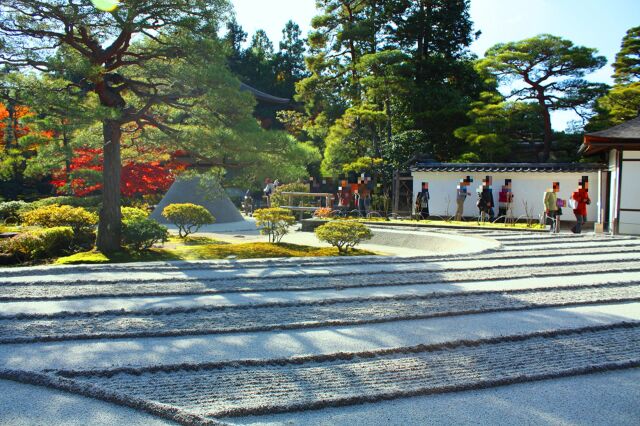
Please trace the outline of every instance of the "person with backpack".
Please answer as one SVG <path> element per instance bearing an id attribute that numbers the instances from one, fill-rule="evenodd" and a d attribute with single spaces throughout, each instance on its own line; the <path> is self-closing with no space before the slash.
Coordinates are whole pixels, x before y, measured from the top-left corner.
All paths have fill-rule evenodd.
<path id="1" fill-rule="evenodd" d="M 479 210 L 480 218 L 481 221 L 484 222 L 488 219 L 493 222 L 494 214 L 494 203 L 492 185 L 492 176 L 486 176 L 486 178 L 482 180 L 482 185 L 478 189 L 478 197 L 477 206 Z"/>
<path id="2" fill-rule="evenodd" d="M 587 207 L 591 202 L 588 192 L 588 176 L 583 176 L 579 183 L 577 191 L 573 192 L 569 204 L 573 211 L 576 218 L 576 224 L 571 229 L 573 233 L 580 234 L 587 217 Z"/>

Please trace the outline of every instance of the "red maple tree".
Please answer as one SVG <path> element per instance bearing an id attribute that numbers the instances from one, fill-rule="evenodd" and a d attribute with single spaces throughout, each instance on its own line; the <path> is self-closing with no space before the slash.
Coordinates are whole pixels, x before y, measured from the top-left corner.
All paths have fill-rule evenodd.
<path id="1" fill-rule="evenodd" d="M 184 165 L 172 160 L 165 162 L 158 161 L 146 162 L 139 162 L 128 160 L 123 163 L 121 178 L 121 195 L 128 197 L 134 197 L 144 195 L 161 193 L 167 191 L 175 179 L 175 172 L 184 169 Z M 102 149 L 90 148 L 82 148 L 74 150 L 74 157 L 70 166 L 72 176 L 69 183 L 66 170 L 55 171 L 51 183 L 58 188 L 58 192 L 65 192 L 66 185 L 70 183 L 71 191 L 75 196 L 85 196 L 94 194 L 102 190 L 102 183 L 83 177 L 82 171 L 89 171 L 102 172 Z M 157 157 L 161 157 L 162 153 L 158 153 Z"/>
<path id="2" fill-rule="evenodd" d="M 9 130 L 14 132 L 15 140 L 29 133 L 30 130 L 28 126 L 22 124 L 21 119 L 31 113 L 28 108 L 24 106 L 18 106 L 14 108 L 13 125 L 13 129 Z M 10 113 L 4 104 L 0 103 L 0 145 L 5 144 L 8 121 Z"/>

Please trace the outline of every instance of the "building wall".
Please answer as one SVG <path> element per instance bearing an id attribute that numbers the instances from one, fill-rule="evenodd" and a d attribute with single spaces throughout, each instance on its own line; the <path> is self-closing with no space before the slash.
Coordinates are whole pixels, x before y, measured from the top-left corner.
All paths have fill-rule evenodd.
<path id="1" fill-rule="evenodd" d="M 618 183 L 619 179 L 618 172 L 617 156 L 618 152 L 616 149 L 612 149 L 608 155 L 609 164 L 607 169 L 610 173 L 610 190 L 608 195 L 609 197 L 609 216 L 612 226 L 616 224 L 619 216 L 618 207 Z"/>
<path id="2" fill-rule="evenodd" d="M 453 216 L 456 210 L 456 188 L 460 180 L 468 175 L 475 179 L 470 188 L 471 196 L 466 198 L 464 215 L 468 217 L 477 216 L 478 212 L 476 205 L 477 198 L 476 191 L 481 184 L 483 178 L 488 175 L 493 177 L 493 191 L 496 216 L 498 212 L 498 194 L 506 178 L 512 180 L 512 189 L 514 196 L 514 217 L 526 216 L 523 200 L 527 202 L 531 215 L 536 218 L 543 212 L 544 208 L 543 202 L 544 192 L 551 187 L 554 181 L 560 182 L 559 198 L 567 200 L 576 189 L 581 176 L 588 176 L 590 184 L 590 194 L 592 202 L 588 207 L 587 221 L 596 221 L 600 197 L 598 193 L 598 172 L 564 173 L 520 172 L 500 173 L 428 172 L 412 172 L 414 196 L 420 191 L 423 182 L 429 182 L 430 202 L 429 206 L 431 215 L 440 216 L 446 216 L 448 203 L 448 215 Z M 566 206 L 563 210 L 562 220 L 576 220 L 573 211 Z"/>
<path id="3" fill-rule="evenodd" d="M 636 151 L 623 151 L 622 156 L 621 181 L 620 190 L 619 233 L 640 235 L 640 152 Z"/>

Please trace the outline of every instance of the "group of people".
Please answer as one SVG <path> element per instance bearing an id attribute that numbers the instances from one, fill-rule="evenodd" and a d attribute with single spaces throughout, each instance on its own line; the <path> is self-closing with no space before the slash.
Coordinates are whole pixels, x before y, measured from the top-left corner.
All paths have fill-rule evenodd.
<path id="1" fill-rule="evenodd" d="M 360 216 L 366 217 L 371 212 L 372 206 L 372 192 L 374 188 L 373 179 L 369 176 L 363 174 L 354 178 L 352 175 L 351 179 L 342 179 L 338 188 L 337 195 L 337 208 L 345 213 L 351 210 L 357 210 Z"/>
<path id="2" fill-rule="evenodd" d="M 265 178 L 265 187 L 263 190 L 263 196 L 265 203 L 267 207 L 271 207 L 271 196 L 275 190 L 280 184 L 278 180 L 273 181 L 269 178 Z M 255 208 L 254 198 L 251 189 L 248 189 L 245 193 L 244 198 L 242 201 L 242 206 L 243 210 L 246 215 L 251 216 Z"/>
<path id="3" fill-rule="evenodd" d="M 552 232 L 560 232 L 560 218 L 563 207 L 570 207 L 573 211 L 576 218 L 576 224 L 570 229 L 574 233 L 580 233 L 587 218 L 587 207 L 591 202 L 588 192 L 588 176 L 583 176 L 578 183 L 578 189 L 573 193 L 568 201 L 558 198 L 560 187 L 559 182 L 553 182 L 552 187 L 545 192 L 543 200 L 545 211 L 545 216 L 550 219 Z M 477 198 L 476 207 L 481 221 L 494 220 L 495 216 L 495 208 L 491 176 L 486 176 L 477 190 Z M 504 224 L 513 219 L 513 203 L 515 197 L 512 190 L 512 179 L 506 179 L 498 195 L 498 217 L 503 219 Z M 471 195 L 470 187 L 474 180 L 470 176 L 461 179 L 456 190 L 456 201 L 457 207 L 455 221 L 461 221 L 463 217 L 465 200 Z M 421 189 L 416 195 L 415 206 L 415 213 L 418 220 L 429 218 L 429 186 L 428 182 L 423 182 Z"/>
<path id="4" fill-rule="evenodd" d="M 588 192 L 589 186 L 588 176 L 583 176 L 578 183 L 578 189 L 572 193 L 571 198 L 567 201 L 557 197 L 560 190 L 560 182 L 553 182 L 552 187 L 545 192 L 543 201 L 544 203 L 546 216 L 551 220 L 551 231 L 557 234 L 560 230 L 560 217 L 562 214 L 562 208 L 567 206 L 572 209 L 576 219 L 576 224 L 570 229 L 574 233 L 580 234 L 583 226 L 587 218 L 587 207 L 591 202 Z"/>
<path id="5" fill-rule="evenodd" d="M 481 185 L 477 190 L 477 200 L 476 205 L 479 211 L 479 215 L 482 221 L 489 220 L 493 220 L 495 216 L 493 191 L 492 186 L 492 176 L 486 176 Z M 472 177 L 468 176 L 460 180 L 456 190 L 456 203 L 457 207 L 455 217 L 455 221 L 462 221 L 465 201 L 471 194 L 469 188 L 473 182 Z M 499 216 L 505 218 L 512 216 L 512 208 L 514 196 L 511 190 L 511 180 L 507 178 L 499 194 Z M 423 181 L 421 191 L 417 193 L 415 204 L 415 211 L 418 219 L 425 219 L 429 217 L 429 184 Z"/>

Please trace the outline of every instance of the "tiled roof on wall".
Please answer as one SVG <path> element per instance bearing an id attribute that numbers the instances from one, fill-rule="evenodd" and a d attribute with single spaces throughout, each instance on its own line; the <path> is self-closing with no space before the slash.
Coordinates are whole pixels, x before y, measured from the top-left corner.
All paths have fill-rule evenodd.
<path id="1" fill-rule="evenodd" d="M 560 173 L 581 172 L 595 172 L 605 169 L 605 165 L 592 163 L 417 163 L 411 167 L 411 172 L 490 172 L 494 173 L 507 172 L 556 172 Z"/>

